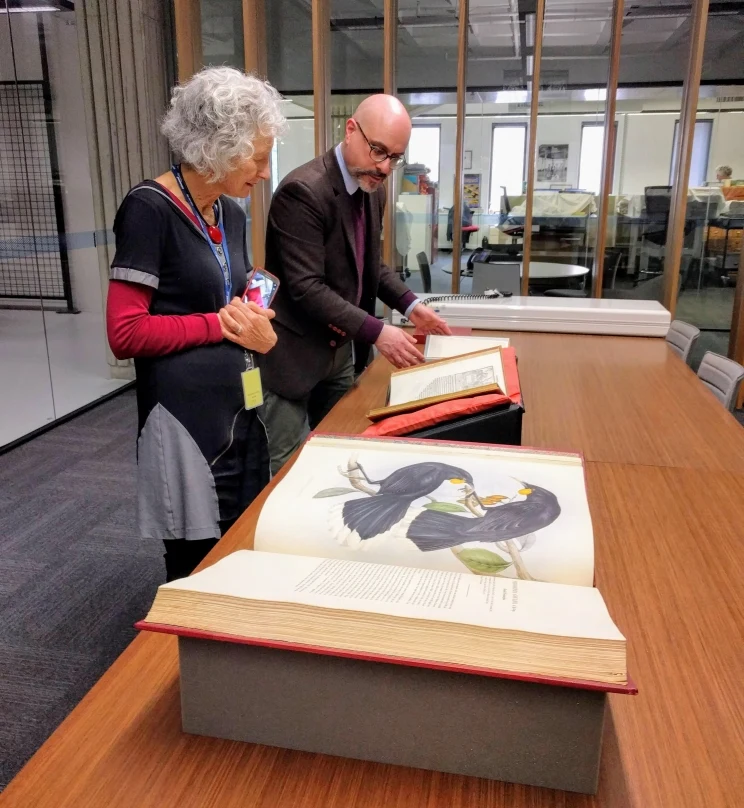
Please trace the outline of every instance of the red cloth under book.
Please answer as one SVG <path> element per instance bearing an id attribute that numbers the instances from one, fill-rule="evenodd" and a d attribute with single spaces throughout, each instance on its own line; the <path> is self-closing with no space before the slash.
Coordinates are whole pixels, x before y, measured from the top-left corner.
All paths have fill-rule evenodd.
<path id="1" fill-rule="evenodd" d="M 510 347 L 501 349 L 508 396 L 497 393 L 488 393 L 444 402 L 426 407 L 416 411 L 388 417 L 371 425 L 362 434 L 366 436 L 396 436 L 403 435 L 460 417 L 477 413 L 507 403 L 521 404 L 522 400 L 515 349 Z"/>

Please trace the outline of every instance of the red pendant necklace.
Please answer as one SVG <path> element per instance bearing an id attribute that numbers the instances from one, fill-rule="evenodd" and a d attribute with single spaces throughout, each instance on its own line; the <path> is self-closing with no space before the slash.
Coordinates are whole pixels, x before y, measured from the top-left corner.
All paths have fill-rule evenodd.
<path id="1" fill-rule="evenodd" d="M 221 245 L 223 239 L 222 232 L 218 226 L 214 225 L 208 225 L 203 216 L 197 207 L 182 175 L 181 169 L 179 165 L 173 165 L 171 169 L 184 197 L 190 205 L 195 216 L 201 219 L 208 235 L 213 244 Z M 215 203 L 213 207 L 215 218 L 217 221 L 218 209 Z"/>
<path id="2" fill-rule="evenodd" d="M 207 232 L 212 242 L 218 245 L 222 243 L 222 234 L 220 230 L 217 226 L 213 225 L 209 225 L 207 228 Z"/>

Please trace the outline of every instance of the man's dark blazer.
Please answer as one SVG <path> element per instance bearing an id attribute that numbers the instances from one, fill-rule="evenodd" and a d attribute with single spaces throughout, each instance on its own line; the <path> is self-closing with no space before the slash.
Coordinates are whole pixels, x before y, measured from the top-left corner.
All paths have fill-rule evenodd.
<path id="1" fill-rule="evenodd" d="M 274 348 L 259 359 L 264 387 L 282 397 L 296 400 L 308 395 L 314 386 L 330 373 L 338 348 L 368 332 L 363 326 L 368 315 L 374 314 L 376 297 L 392 308 L 399 308 L 403 297 L 410 292 L 392 271 L 381 263 L 381 231 L 386 192 L 382 185 L 374 194 L 364 194 L 366 244 L 362 291 L 359 306 L 355 305 L 358 295 L 358 273 L 355 252 L 355 238 L 351 197 L 348 193 L 334 151 L 330 151 L 292 171 L 280 184 L 273 196 L 269 212 L 266 242 L 266 269 L 280 278 L 280 286 L 272 307 L 276 313 L 274 325 L 279 340 Z"/>

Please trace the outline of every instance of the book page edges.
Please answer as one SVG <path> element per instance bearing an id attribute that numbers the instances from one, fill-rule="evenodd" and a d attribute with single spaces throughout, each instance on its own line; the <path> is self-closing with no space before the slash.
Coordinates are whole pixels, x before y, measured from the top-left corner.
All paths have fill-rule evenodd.
<path id="1" fill-rule="evenodd" d="M 506 671 L 466 666 L 449 663 L 436 663 L 426 660 L 382 655 L 271 640 L 258 639 L 150 622 L 145 619 L 134 624 L 134 629 L 191 638 L 225 642 L 346 658 L 447 671 L 549 685 L 629 695 L 637 695 L 638 689 L 629 676 L 626 684 L 613 684 L 574 679 L 567 679 L 556 677 L 534 676 Z"/>

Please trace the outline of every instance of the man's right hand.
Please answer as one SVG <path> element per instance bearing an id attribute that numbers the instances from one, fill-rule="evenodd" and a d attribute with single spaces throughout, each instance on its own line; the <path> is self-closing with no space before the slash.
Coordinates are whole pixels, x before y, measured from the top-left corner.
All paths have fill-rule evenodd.
<path id="1" fill-rule="evenodd" d="M 400 328 L 385 324 L 378 338 L 374 344 L 380 353 L 392 364 L 397 368 L 410 367 L 424 362 L 424 357 L 416 346 L 416 341 L 412 336 Z"/>

